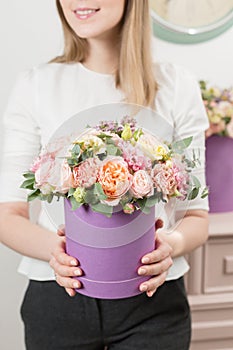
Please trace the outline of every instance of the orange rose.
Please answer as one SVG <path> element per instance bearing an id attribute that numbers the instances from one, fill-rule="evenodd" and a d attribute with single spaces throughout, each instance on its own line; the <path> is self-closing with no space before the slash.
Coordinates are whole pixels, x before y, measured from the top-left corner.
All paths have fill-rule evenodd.
<path id="1" fill-rule="evenodd" d="M 127 163 L 120 157 L 112 157 L 110 158 L 106 158 L 101 167 L 99 173 L 98 177 L 98 181 L 101 185 L 103 189 L 104 193 L 105 193 L 109 200 L 120 199 L 127 192 L 131 185 L 132 181 L 132 176 L 129 172 Z M 116 201 L 114 201 L 114 205 L 116 205 Z"/>

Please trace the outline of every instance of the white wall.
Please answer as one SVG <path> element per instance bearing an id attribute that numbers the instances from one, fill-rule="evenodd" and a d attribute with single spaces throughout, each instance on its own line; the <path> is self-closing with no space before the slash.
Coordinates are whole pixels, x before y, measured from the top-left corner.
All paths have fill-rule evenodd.
<path id="1" fill-rule="evenodd" d="M 0 15 L 0 40 L 1 46 L 0 63 L 0 115 L 1 117 L 6 105 L 8 95 L 16 78 L 17 73 L 41 62 L 45 62 L 49 60 L 61 51 L 62 45 L 62 37 L 60 28 L 60 24 L 55 11 L 55 0 L 24 0 L 20 1 L 2 1 Z M 21 350 L 25 349 L 23 339 L 23 328 L 19 314 L 19 310 L 24 291 L 27 284 L 27 280 L 16 272 L 20 256 L 5 247 L 0 246 L 0 349 L 5 350 Z"/>
<path id="2" fill-rule="evenodd" d="M 18 72 L 42 62 L 46 62 L 60 52 L 62 45 L 62 37 L 59 22 L 55 10 L 54 1 L 23 0 L 25 1 L 4 1 L 1 6 L 0 19 L 1 62 L 0 69 L 0 115 L 2 115 L 6 104 L 8 95 Z M 207 79 L 211 82 L 223 87 L 233 85 L 232 63 L 233 59 L 233 28 L 219 37 L 206 43 L 189 46 L 171 44 L 154 38 L 154 52 L 159 60 L 171 61 L 185 66 L 195 73 L 198 79 Z M 23 350 L 23 329 L 19 314 L 20 305 L 27 282 L 24 277 L 17 274 L 16 269 L 21 256 L 0 245 L 0 278 L 1 282 L 0 309 L 0 348 L 6 350 Z"/>
<path id="3" fill-rule="evenodd" d="M 233 86 L 233 70 L 232 66 L 233 58 L 233 27 L 228 31 L 216 38 L 209 41 L 193 45 L 179 45 L 170 43 L 157 39 L 153 40 L 154 53 L 158 60 L 162 60 L 169 61 L 183 65 L 192 71 L 196 75 L 197 79 L 206 79 L 212 84 L 220 85 L 218 87 L 228 87 Z"/>

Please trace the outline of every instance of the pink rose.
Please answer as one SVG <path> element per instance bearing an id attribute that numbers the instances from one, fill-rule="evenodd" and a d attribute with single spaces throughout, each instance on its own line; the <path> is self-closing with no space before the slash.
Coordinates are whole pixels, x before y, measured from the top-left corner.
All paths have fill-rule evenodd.
<path id="1" fill-rule="evenodd" d="M 145 170 L 138 170 L 138 171 L 134 173 L 132 185 L 130 190 L 132 194 L 135 198 L 140 198 L 152 196 L 154 192 L 153 183 L 150 176 L 149 175 Z"/>
<path id="2" fill-rule="evenodd" d="M 36 169 L 35 175 L 36 187 L 40 188 L 43 194 L 47 194 L 57 192 L 63 193 L 67 193 L 70 187 L 72 187 L 73 180 L 73 176 L 69 166 L 66 160 L 54 159 L 49 155 L 45 155 L 41 157 L 40 166 Z"/>
<path id="3" fill-rule="evenodd" d="M 50 175 L 48 179 L 48 183 L 54 188 L 54 192 L 58 192 L 64 194 L 68 192 L 71 187 L 73 187 L 74 179 L 73 180 L 73 175 L 69 166 L 66 160 L 58 161 L 57 159 L 54 163 L 54 165 L 51 170 Z"/>
<path id="4" fill-rule="evenodd" d="M 35 179 L 37 187 L 39 187 L 39 188 L 47 183 L 51 173 L 54 166 L 54 159 L 48 154 L 44 154 L 38 158 L 35 164 L 34 171 L 35 169 Z"/>

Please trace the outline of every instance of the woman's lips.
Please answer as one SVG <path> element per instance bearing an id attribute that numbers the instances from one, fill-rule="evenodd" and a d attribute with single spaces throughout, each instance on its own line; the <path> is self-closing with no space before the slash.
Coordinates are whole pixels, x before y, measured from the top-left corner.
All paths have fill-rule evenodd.
<path id="1" fill-rule="evenodd" d="M 89 18 L 96 14 L 100 9 L 81 8 L 79 8 L 74 11 L 74 12 L 77 18 L 81 20 L 84 20 Z"/>

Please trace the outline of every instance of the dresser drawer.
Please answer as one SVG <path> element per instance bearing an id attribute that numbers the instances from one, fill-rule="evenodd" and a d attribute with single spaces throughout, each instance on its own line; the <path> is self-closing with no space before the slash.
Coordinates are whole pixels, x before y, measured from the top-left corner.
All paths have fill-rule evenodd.
<path id="1" fill-rule="evenodd" d="M 203 292 L 206 293 L 233 292 L 233 236 L 229 236 L 223 237 L 220 236 L 210 237 L 204 248 L 204 263 L 203 286 Z"/>

